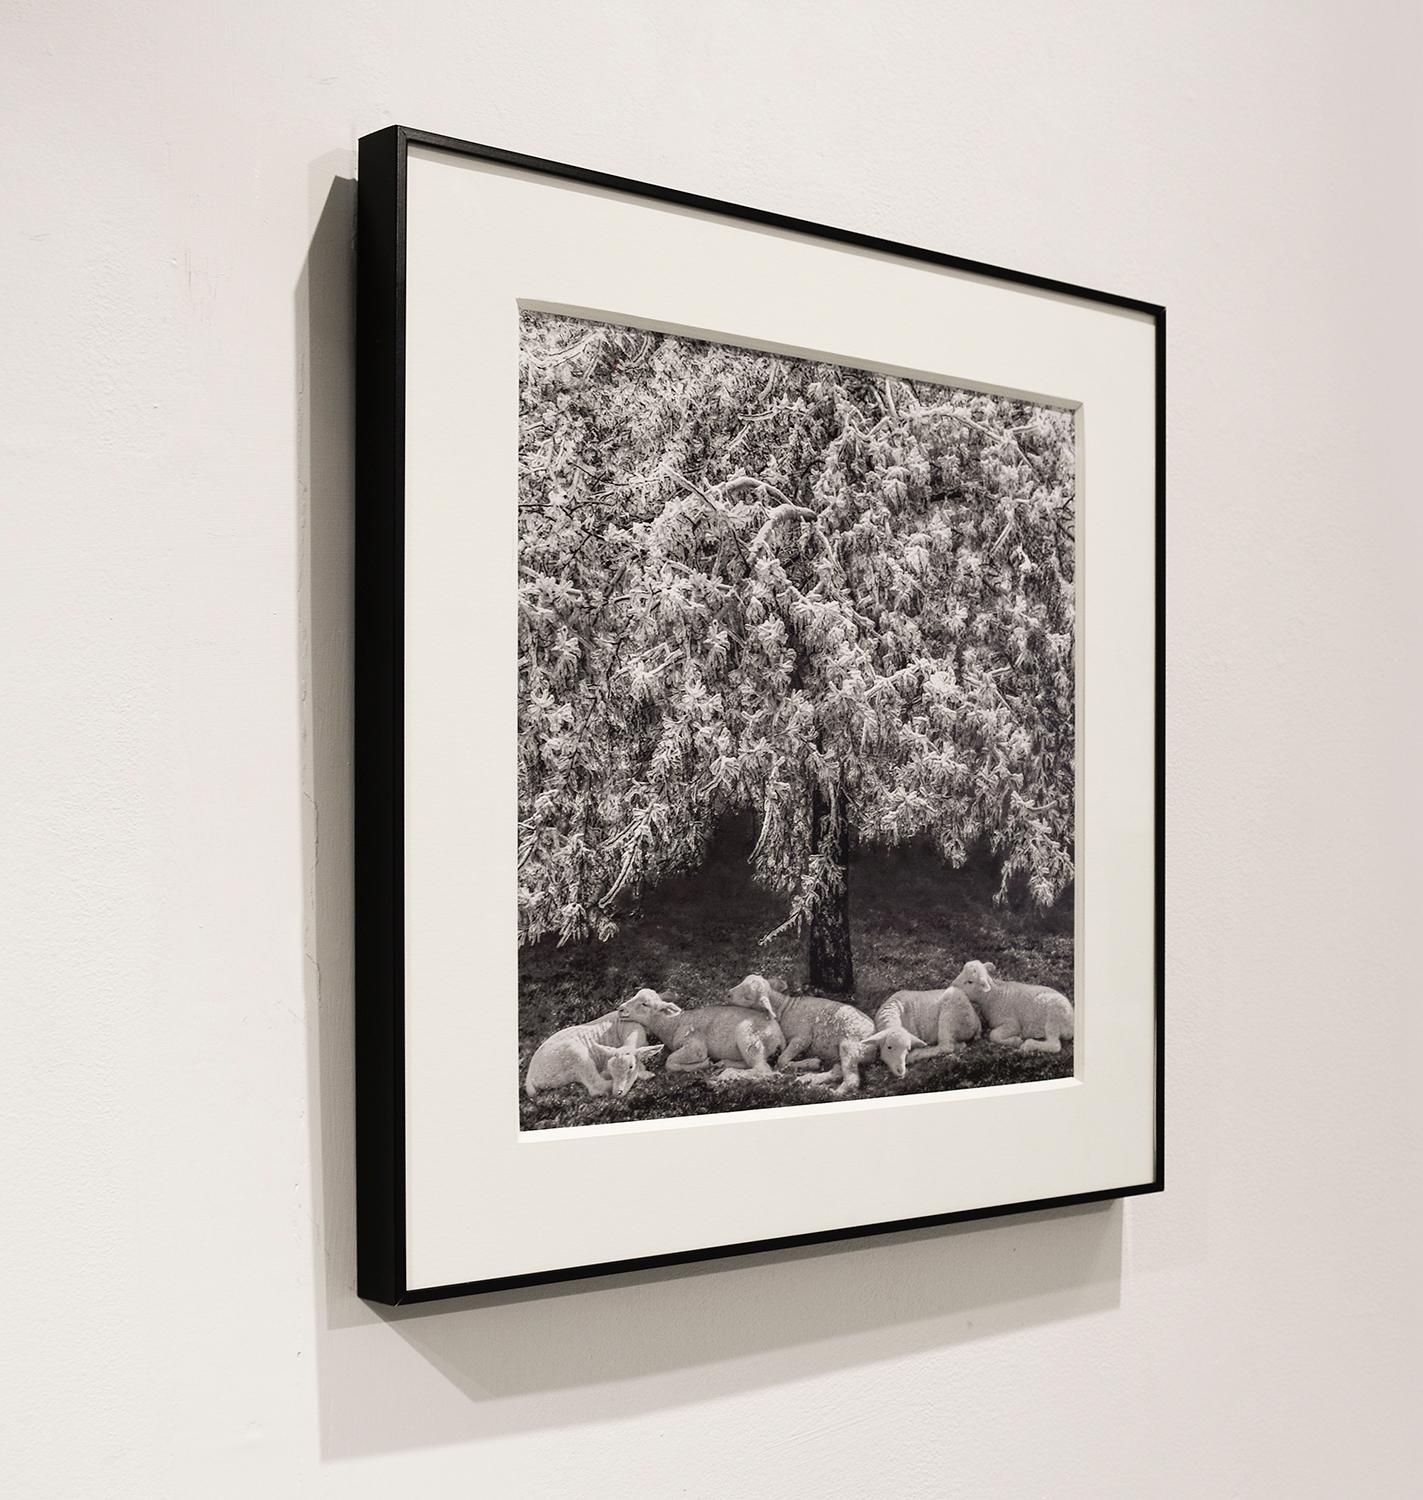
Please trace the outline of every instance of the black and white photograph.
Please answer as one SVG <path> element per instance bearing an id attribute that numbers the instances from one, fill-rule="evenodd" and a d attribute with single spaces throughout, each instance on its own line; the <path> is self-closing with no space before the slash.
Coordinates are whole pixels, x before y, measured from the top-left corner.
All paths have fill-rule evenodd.
<path id="1" fill-rule="evenodd" d="M 524 1131 L 1042 1082 L 1074 1075 L 1076 674 L 1076 425 L 1072 408 L 833 361 L 525 306 L 519 316 L 518 630 L 519 1123 Z"/>

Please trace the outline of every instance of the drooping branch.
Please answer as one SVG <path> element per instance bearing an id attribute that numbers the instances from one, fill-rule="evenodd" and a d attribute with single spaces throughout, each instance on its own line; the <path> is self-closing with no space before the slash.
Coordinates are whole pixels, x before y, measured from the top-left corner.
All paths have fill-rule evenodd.
<path id="1" fill-rule="evenodd" d="M 748 549 L 748 559 L 754 557 L 768 541 L 774 528 L 785 521 L 797 518 L 814 520 L 817 513 L 806 507 L 786 501 L 770 510 Z"/>
<path id="2" fill-rule="evenodd" d="M 526 348 L 523 352 L 523 357 L 539 367 L 548 368 L 563 361 L 574 357 L 585 348 L 603 336 L 604 331 L 603 327 L 597 327 L 572 345 L 540 355 L 535 354 Z"/>
<path id="3" fill-rule="evenodd" d="M 944 404 L 932 407 L 925 407 L 916 400 L 906 415 L 910 420 L 920 420 L 937 417 L 947 418 L 960 422 L 983 435 L 997 446 L 1010 446 L 1016 449 L 1031 470 L 1031 461 L 1027 453 L 1018 442 L 1014 433 L 1039 430 L 1035 422 L 1020 425 L 1000 432 L 978 421 L 952 404 Z"/>

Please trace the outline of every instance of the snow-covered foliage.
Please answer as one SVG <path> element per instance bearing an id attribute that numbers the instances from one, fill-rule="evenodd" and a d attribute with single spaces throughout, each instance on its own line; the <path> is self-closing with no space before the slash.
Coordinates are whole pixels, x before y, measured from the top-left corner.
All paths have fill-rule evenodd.
<path id="1" fill-rule="evenodd" d="M 1071 412 L 857 369 L 550 314 L 521 314 L 519 496 L 519 904 L 521 941 L 610 937 L 621 900 L 701 860 L 717 821 L 739 808 L 759 819 L 755 874 L 787 897 L 786 925 L 812 921 L 844 891 L 843 828 L 855 839 L 891 844 L 926 834 L 954 867 L 983 839 L 1001 856 L 1003 890 L 1018 876 L 1038 903 L 1052 902 L 1073 875 L 1074 428 Z"/>

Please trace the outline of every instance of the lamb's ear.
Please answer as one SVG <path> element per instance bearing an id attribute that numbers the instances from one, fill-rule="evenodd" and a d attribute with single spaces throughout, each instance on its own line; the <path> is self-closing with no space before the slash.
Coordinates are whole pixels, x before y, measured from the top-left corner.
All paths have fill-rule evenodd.
<path id="1" fill-rule="evenodd" d="M 996 977 L 998 972 L 996 963 L 989 961 L 985 961 L 982 966 L 990 977 Z"/>
<path id="2" fill-rule="evenodd" d="M 912 1033 L 908 1033 L 908 1043 L 910 1047 L 928 1047 L 930 1044 Z"/>
<path id="3" fill-rule="evenodd" d="M 888 1034 L 887 1029 L 880 1030 L 865 1038 L 864 1037 L 863 1045 L 877 1044 L 885 1040 Z"/>
<path id="4" fill-rule="evenodd" d="M 772 989 L 782 994 L 790 994 L 790 986 L 786 977 L 782 975 L 776 975 L 770 977 L 767 982 Z"/>
<path id="5" fill-rule="evenodd" d="M 648 1059 L 655 1056 L 664 1050 L 663 1044 L 655 1044 L 635 1049 L 635 1055 L 640 1059 Z"/>
<path id="6" fill-rule="evenodd" d="M 589 1041 L 589 1047 L 590 1055 L 599 1063 L 605 1063 L 617 1049 L 595 1041 Z"/>

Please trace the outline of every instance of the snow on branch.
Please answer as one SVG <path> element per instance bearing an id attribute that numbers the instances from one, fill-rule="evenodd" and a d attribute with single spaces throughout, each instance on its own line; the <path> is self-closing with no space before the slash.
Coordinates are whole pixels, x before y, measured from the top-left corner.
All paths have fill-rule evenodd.
<path id="1" fill-rule="evenodd" d="M 767 514 L 763 524 L 754 537 L 748 551 L 748 557 L 754 557 L 767 543 L 775 527 L 784 522 L 796 518 L 815 520 L 816 512 L 806 507 L 786 502 L 772 508 Z"/>
<path id="2" fill-rule="evenodd" d="M 953 864 L 985 841 L 1038 900 L 1051 901 L 1072 876 L 1074 725 L 1074 451 L 1071 414 L 1021 401 L 699 341 L 529 312 L 521 315 L 519 567 L 519 919 L 521 940 L 606 938 L 639 892 L 702 861 L 713 830 L 730 813 L 754 818 L 756 878 L 786 896 L 785 924 L 812 922 L 844 874 L 811 807 L 828 800 L 859 842 L 896 843 L 923 835 Z"/>

